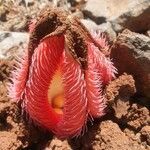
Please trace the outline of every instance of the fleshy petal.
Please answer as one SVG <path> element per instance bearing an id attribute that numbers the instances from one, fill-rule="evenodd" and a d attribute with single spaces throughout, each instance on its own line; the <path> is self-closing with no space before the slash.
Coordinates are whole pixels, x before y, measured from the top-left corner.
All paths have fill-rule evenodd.
<path id="1" fill-rule="evenodd" d="M 94 62 L 94 58 L 96 57 L 93 49 L 89 49 L 88 54 L 88 71 L 87 69 L 85 73 L 86 81 L 87 94 L 88 104 L 89 114 L 93 117 L 100 117 L 104 115 L 104 110 L 106 106 L 105 101 L 106 103 L 106 101 L 103 95 L 101 90 L 102 88 L 101 74 L 99 72 L 98 67 L 97 69 L 98 62 L 96 63 Z"/>
<path id="2" fill-rule="evenodd" d="M 104 57 L 106 56 L 96 47 L 91 43 L 88 44 L 89 48 L 89 49 L 94 50 L 95 60 L 97 63 L 101 76 L 102 80 L 102 84 L 105 85 L 109 83 L 114 77 L 115 79 L 115 74 L 117 73 L 117 69 L 116 69 L 111 61 L 112 60 L 108 57 Z M 104 33 L 98 32 L 99 33 L 93 32 L 93 34 L 92 34 L 95 39 L 100 45 L 101 47 L 107 51 L 109 51 L 110 48 L 106 40 L 106 37 Z"/>
<path id="3" fill-rule="evenodd" d="M 45 39 L 44 41 L 40 43 L 38 47 L 36 48 L 32 58 L 32 63 L 30 67 L 29 74 L 29 79 L 26 86 L 25 91 L 25 97 L 24 106 L 26 111 L 32 119 L 40 124 L 50 130 L 51 129 L 52 131 L 55 127 L 61 116 L 54 111 L 52 107 L 49 103 L 48 100 L 48 91 L 50 83 L 55 72 L 62 58 L 62 54 L 64 49 L 64 36 L 53 36 L 55 37 L 50 37 Z"/>
<path id="4" fill-rule="evenodd" d="M 87 109 L 87 105 L 86 88 L 86 84 L 85 82 L 83 70 L 81 70 L 79 63 L 78 63 L 74 60 L 72 56 L 67 53 L 64 53 L 64 61 L 62 64 L 62 68 L 64 84 L 64 88 L 65 98 L 63 114 L 64 114 L 62 119 L 58 124 L 56 134 L 61 138 L 80 135 L 86 123 L 87 119 L 87 114 L 88 116 Z"/>
<path id="5" fill-rule="evenodd" d="M 36 19 L 32 19 L 29 25 L 29 32 L 32 33 L 33 29 L 34 31 L 35 25 L 37 21 Z"/>
<path id="6" fill-rule="evenodd" d="M 98 63 L 98 67 L 101 74 L 102 81 L 104 85 L 108 84 L 114 77 L 115 79 L 115 75 L 117 72 L 117 70 L 114 66 L 110 59 L 111 58 L 105 57 L 105 55 L 95 47 L 95 52 L 94 50 L 96 58 Z"/>
<path id="7" fill-rule="evenodd" d="M 29 66 L 28 59 L 27 51 L 26 51 L 23 53 L 23 57 L 22 58 L 18 58 L 17 62 L 16 71 L 15 69 L 12 73 L 12 84 L 10 85 L 8 91 L 9 89 L 9 97 L 13 100 L 18 102 L 18 101 L 22 99 L 22 95 L 23 95 L 26 82 L 28 73 Z"/>
<path id="8" fill-rule="evenodd" d="M 86 80 L 87 92 L 88 104 L 89 114 L 94 117 L 100 117 L 104 115 L 106 106 L 106 101 L 102 91 L 104 85 L 108 84 L 113 78 L 115 78 L 116 69 L 113 65 L 110 59 L 111 58 L 105 57 L 105 55 L 92 43 L 88 43 L 88 69 L 86 72 Z M 100 33 L 93 32 L 93 36 L 103 49 L 108 50 L 109 48 L 108 44 L 107 44 L 105 36 L 99 32 Z"/>

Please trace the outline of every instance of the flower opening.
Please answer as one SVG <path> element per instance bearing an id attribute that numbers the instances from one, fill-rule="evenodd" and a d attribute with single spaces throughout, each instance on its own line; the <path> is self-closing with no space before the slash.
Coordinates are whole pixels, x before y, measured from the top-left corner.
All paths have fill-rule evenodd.
<path id="1" fill-rule="evenodd" d="M 65 138 L 80 135 L 84 129 L 89 116 L 96 117 L 102 117 L 105 113 L 106 103 L 106 99 L 103 92 L 103 87 L 111 81 L 115 76 L 116 70 L 111 61 L 110 58 L 106 57 L 92 41 L 86 40 L 83 35 L 79 32 L 74 29 L 73 33 L 70 27 L 70 32 L 63 33 L 56 35 L 55 34 L 47 35 L 46 38 L 42 38 L 42 34 L 41 36 L 42 40 L 38 40 L 37 45 L 32 48 L 34 48 L 33 56 L 31 53 L 25 52 L 25 56 L 20 63 L 20 68 L 13 73 L 13 77 L 12 79 L 13 83 L 10 88 L 10 96 L 17 101 L 22 100 L 23 105 L 23 109 L 29 114 L 30 118 L 36 122 L 43 127 L 54 132 L 58 137 Z M 109 49 L 109 47 L 104 36 L 94 33 L 93 37 L 99 44 L 103 48 L 107 50 Z M 35 35 L 36 30 L 40 30 L 37 26 L 40 24 L 33 23 L 30 29 L 30 34 Z M 32 44 L 31 40 L 35 39 L 31 37 L 29 43 Z M 87 67 L 83 68 L 86 63 Z M 75 27 L 71 24 L 70 25 L 71 27 Z M 77 32 L 76 36 L 73 35 Z"/>

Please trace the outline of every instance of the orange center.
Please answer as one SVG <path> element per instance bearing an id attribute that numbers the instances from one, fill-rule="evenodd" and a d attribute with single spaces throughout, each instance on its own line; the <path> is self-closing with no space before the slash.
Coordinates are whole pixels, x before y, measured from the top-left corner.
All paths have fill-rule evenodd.
<path id="1" fill-rule="evenodd" d="M 59 68 L 54 75 L 50 85 L 49 87 L 48 94 L 48 98 L 49 102 L 53 108 L 55 112 L 59 114 L 63 114 L 64 99 L 64 95 L 63 84 L 61 71 Z"/>

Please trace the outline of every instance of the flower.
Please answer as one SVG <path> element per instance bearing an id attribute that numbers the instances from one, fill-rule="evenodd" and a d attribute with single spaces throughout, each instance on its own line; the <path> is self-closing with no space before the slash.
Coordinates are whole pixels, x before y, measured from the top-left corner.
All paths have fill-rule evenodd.
<path id="1" fill-rule="evenodd" d="M 34 25 L 30 26 L 30 34 L 31 34 L 28 48 L 23 57 L 19 62 L 19 66 L 17 70 L 14 71 L 12 79 L 13 83 L 10 88 L 10 96 L 15 100 L 22 102 L 22 108 L 34 122 L 47 129 L 54 132 L 59 137 L 66 138 L 80 135 L 85 128 L 88 118 L 93 117 L 93 118 L 105 115 L 106 101 L 103 91 L 103 87 L 111 81 L 115 76 L 116 70 L 110 60 L 110 58 L 105 56 L 93 42 L 85 38 L 81 33 L 77 31 L 74 25 L 70 23 L 69 28 L 64 32 L 60 34 L 54 34 L 42 37 L 40 36 L 39 42 L 31 41 L 35 38 L 31 37 L 40 31 L 36 30 L 43 30 L 38 28 L 41 24 L 34 21 Z M 104 49 L 108 50 L 109 47 L 104 36 L 95 32 L 93 35 L 94 40 Z M 30 45 L 34 51 L 31 54 Z M 33 46 L 36 42 L 37 46 Z"/>

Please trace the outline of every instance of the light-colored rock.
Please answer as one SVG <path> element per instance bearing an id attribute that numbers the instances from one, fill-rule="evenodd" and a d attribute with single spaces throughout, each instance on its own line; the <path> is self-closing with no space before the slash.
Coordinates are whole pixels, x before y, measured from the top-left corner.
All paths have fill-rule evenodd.
<path id="1" fill-rule="evenodd" d="M 83 19 L 84 17 L 82 12 L 78 10 L 79 11 L 77 11 L 73 13 L 72 12 L 72 16 L 74 16 L 80 19 Z"/>
<path id="2" fill-rule="evenodd" d="M 80 21 L 82 22 L 85 27 L 89 30 L 97 30 L 98 28 L 97 24 L 93 21 L 88 19 L 81 19 Z"/>
<path id="3" fill-rule="evenodd" d="M 118 32 L 122 30 L 123 28 L 127 28 L 131 30 L 131 31 L 138 32 L 144 32 L 149 29 L 150 29 L 150 1 L 148 0 L 141 0 L 133 1 L 133 0 L 128 4 L 132 6 L 128 8 L 127 6 L 125 13 L 124 11 L 119 17 L 112 19 L 111 20 L 114 30 Z M 117 27 L 122 26 L 121 30 Z"/>
<path id="4" fill-rule="evenodd" d="M 116 41 L 113 46 L 112 49 L 111 58 L 112 56 L 115 65 L 118 70 L 119 74 L 126 72 L 133 75 L 134 79 L 135 79 L 135 83 L 137 90 L 138 93 L 147 97 L 150 97 L 150 38 L 144 35 L 132 32 L 128 30 L 125 30 L 117 37 Z"/>
<path id="5" fill-rule="evenodd" d="M 101 24 L 102 25 L 97 25 L 94 21 L 87 19 L 81 19 L 81 21 L 86 27 L 89 31 L 96 30 L 100 30 L 98 31 L 106 33 L 111 41 L 112 41 L 116 38 L 116 34 L 114 30 L 113 31 L 112 26 L 109 22 Z"/>
<path id="6" fill-rule="evenodd" d="M 7 59 L 16 55 L 18 55 L 22 53 L 26 46 L 28 41 L 29 35 L 27 33 L 11 32 L 1 31 L 0 34 L 0 59 Z"/>
<path id="7" fill-rule="evenodd" d="M 115 30 L 115 31 L 119 32 L 120 31 L 124 29 L 122 28 L 127 28 L 133 31 L 139 31 L 139 32 L 148 30 L 150 27 L 150 5 L 150 1 L 148 0 L 119 0 L 121 1 L 115 0 L 88 0 L 86 5 L 84 9 L 85 15 L 86 15 L 93 20 L 99 24 L 102 21 L 100 21 L 103 17 L 103 22 L 110 21 L 112 24 Z"/>
<path id="8" fill-rule="evenodd" d="M 132 0 L 122 0 L 118 2 L 118 0 L 88 0 L 84 9 L 84 10 L 89 12 L 89 15 L 91 12 L 91 16 L 96 17 L 102 17 L 102 16 L 106 18 L 108 20 L 110 20 L 120 16 L 123 12 L 127 11 L 126 8 L 127 7 L 129 2 L 132 2 Z"/>
<path id="9" fill-rule="evenodd" d="M 150 31 L 149 29 L 146 33 L 146 35 L 150 37 Z"/>
<path id="10" fill-rule="evenodd" d="M 26 7 L 30 5 L 33 5 L 35 1 L 33 0 L 24 0 L 26 5 Z"/>
<path id="11" fill-rule="evenodd" d="M 116 36 L 116 32 L 114 31 L 110 22 L 106 22 L 108 23 L 104 23 L 98 26 L 98 29 L 102 32 L 107 33 L 107 34 L 111 41 L 115 40 L 117 35 Z"/>

